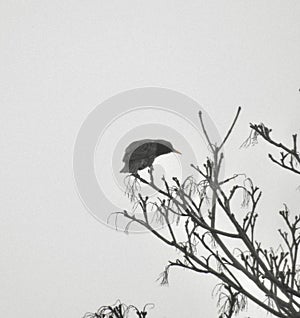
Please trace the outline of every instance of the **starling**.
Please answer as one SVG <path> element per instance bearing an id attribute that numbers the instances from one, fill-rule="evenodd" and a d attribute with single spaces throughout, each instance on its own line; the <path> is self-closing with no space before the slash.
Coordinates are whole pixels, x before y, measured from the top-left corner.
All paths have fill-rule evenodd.
<path id="1" fill-rule="evenodd" d="M 146 139 L 134 141 L 126 148 L 125 153 L 123 158 L 124 166 L 120 172 L 125 173 L 131 173 L 136 174 L 138 170 L 141 170 L 147 167 L 151 167 L 156 157 L 165 154 L 173 152 L 176 153 L 181 154 L 179 151 L 175 150 L 170 142 L 164 140 Z"/>

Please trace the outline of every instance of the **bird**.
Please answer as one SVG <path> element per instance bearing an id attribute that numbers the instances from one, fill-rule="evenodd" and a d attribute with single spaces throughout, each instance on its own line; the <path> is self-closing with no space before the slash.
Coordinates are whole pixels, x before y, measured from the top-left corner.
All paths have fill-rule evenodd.
<path id="1" fill-rule="evenodd" d="M 180 154 L 182 153 L 175 149 L 170 142 L 165 140 L 159 139 L 144 139 L 142 140 L 134 141 L 125 149 L 125 153 L 123 158 L 124 166 L 120 171 L 122 173 L 127 173 L 136 174 L 139 170 L 144 170 L 147 166 L 151 168 L 154 161 L 158 156 L 166 154 L 173 152 L 174 153 Z"/>

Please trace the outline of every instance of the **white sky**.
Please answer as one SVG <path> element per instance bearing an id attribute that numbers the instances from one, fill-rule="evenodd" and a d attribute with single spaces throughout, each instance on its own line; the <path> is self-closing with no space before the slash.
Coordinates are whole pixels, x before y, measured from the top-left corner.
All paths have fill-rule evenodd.
<path id="1" fill-rule="evenodd" d="M 123 235 L 96 221 L 85 209 L 76 192 L 72 169 L 73 146 L 81 124 L 92 110 L 106 99 L 122 91 L 145 86 L 166 87 L 183 93 L 195 99 L 210 115 L 221 134 L 225 132 L 239 105 L 243 106 L 242 113 L 233 136 L 226 150 L 226 173 L 247 172 L 264 191 L 261 208 L 262 237 L 269 244 L 274 243 L 276 230 L 280 225 L 277 211 L 284 201 L 294 208 L 299 207 L 299 193 L 295 190 L 300 181 L 269 164 L 266 155 L 269 148 L 262 145 L 241 152 L 238 148 L 248 134 L 248 122 L 263 122 L 273 128 L 274 136 L 287 141 L 292 132 L 299 132 L 300 70 L 300 1 L 111 1 L 4 1 L 0 3 L 0 47 L 1 79 L 0 92 L 1 108 L 0 125 L 1 163 L 0 238 L 0 301 L 1 315 L 6 318 L 21 317 L 80 317 L 87 311 L 94 311 L 101 305 L 114 303 L 119 297 L 124 303 L 142 306 L 149 301 L 155 303 L 156 309 L 149 313 L 149 318 L 216 317 L 216 300 L 212 300 L 210 291 L 216 282 L 212 279 L 174 269 L 170 276 L 170 287 L 162 288 L 155 280 L 174 253 L 151 235 Z M 258 315 L 255 305 L 249 312 Z"/>

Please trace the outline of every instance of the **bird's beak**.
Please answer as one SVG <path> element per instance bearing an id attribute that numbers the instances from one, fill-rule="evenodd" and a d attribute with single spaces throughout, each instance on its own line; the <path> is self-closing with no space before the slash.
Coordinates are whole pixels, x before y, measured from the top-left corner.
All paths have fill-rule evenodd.
<path id="1" fill-rule="evenodd" d="M 178 154 L 183 154 L 177 150 L 173 149 L 175 150 L 172 151 Z"/>

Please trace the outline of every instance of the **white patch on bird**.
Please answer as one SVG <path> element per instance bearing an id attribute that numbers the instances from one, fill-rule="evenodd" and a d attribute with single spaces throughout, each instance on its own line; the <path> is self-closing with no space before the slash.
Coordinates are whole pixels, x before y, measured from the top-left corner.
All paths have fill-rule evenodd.
<path id="1" fill-rule="evenodd" d="M 157 176 L 161 179 L 162 175 L 163 176 L 168 180 L 172 180 L 172 177 L 178 177 L 179 179 L 182 173 L 182 167 L 180 159 L 181 159 L 180 155 L 173 153 L 168 153 L 170 154 L 163 155 L 156 158 L 154 162 L 154 171 L 155 171 Z M 163 174 L 162 172 L 159 176 L 159 173 L 155 168 L 157 166 L 163 167 Z"/>

